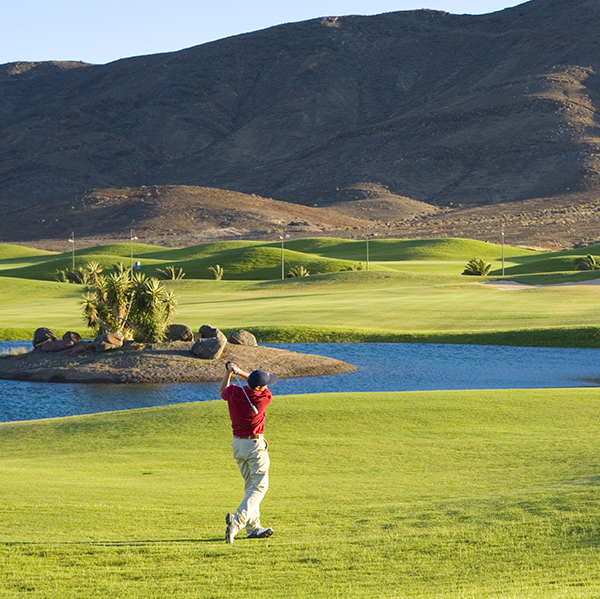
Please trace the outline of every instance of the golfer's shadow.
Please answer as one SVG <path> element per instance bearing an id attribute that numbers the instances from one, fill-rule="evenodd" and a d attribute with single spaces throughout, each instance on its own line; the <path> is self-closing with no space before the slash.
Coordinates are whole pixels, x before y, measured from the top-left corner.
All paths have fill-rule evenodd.
<path id="1" fill-rule="evenodd" d="M 70 544 L 100 546 L 135 546 L 158 545 L 179 544 L 183 544 L 187 543 L 191 544 L 208 543 L 224 543 L 225 541 L 224 537 L 217 537 L 219 538 L 205 539 L 145 539 L 121 541 L 104 541 L 100 540 L 94 541 L 89 541 L 75 542 Z"/>
<path id="2" fill-rule="evenodd" d="M 43 541 L 10 541 L 0 543 L 3 546 L 18 546 L 49 545 L 92 546 L 99 547 L 128 547 L 158 545 L 181 544 L 190 543 L 188 544 L 211 543 L 225 543 L 225 537 L 219 537 L 208 539 L 152 539 L 126 540 L 107 540 L 85 541 L 71 541 L 46 543 Z"/>

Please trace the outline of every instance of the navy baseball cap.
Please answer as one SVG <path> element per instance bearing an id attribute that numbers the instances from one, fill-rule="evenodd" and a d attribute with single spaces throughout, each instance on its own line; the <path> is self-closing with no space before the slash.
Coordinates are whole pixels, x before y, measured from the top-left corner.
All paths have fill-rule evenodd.
<path id="1" fill-rule="evenodd" d="M 254 370 L 249 376 L 247 380 L 250 387 L 255 388 L 261 386 L 265 386 L 274 384 L 277 380 L 277 376 L 273 374 L 270 374 L 263 370 Z"/>

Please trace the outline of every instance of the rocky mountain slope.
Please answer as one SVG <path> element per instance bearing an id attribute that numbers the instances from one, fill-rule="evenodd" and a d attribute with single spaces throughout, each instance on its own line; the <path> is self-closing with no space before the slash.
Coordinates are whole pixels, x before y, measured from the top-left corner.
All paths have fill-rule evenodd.
<path id="1" fill-rule="evenodd" d="M 600 4 L 595 0 L 536 0 L 486 16 L 453 15 L 429 10 L 390 13 L 369 17 L 321 18 L 233 37 L 173 53 L 132 58 L 104 65 L 76 63 L 19 63 L 0 66 L 0 212 L 40 205 L 50 221 L 61 222 L 71 194 L 81 197 L 95 189 L 139 188 L 143 186 L 219 188 L 317 208 L 326 206 L 358 219 L 375 218 L 379 226 L 393 228 L 409 214 L 420 216 L 433 212 L 422 204 L 454 209 L 457 205 L 478 206 L 543 198 L 558 201 L 567 194 L 577 194 L 592 203 L 600 184 L 598 105 L 600 98 Z"/>

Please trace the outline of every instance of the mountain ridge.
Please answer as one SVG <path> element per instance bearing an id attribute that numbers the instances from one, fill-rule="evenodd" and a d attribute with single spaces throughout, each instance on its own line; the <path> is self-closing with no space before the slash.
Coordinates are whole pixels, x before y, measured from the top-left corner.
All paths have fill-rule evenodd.
<path id="1" fill-rule="evenodd" d="M 600 187 L 600 140 L 597 107 L 600 103 L 600 5 L 590 0 L 535 0 L 486 15 L 459 15 L 427 10 L 395 12 L 372 16 L 324 17 L 244 34 L 171 53 L 128 58 L 99 66 L 74 62 L 12 63 L 0 67 L 0 205 L 14 209 L 41 204 L 49 210 L 61 198 L 95 189 L 139 188 L 143 186 L 185 186 L 229 190 L 312 207 L 334 207 L 350 213 L 371 196 L 364 189 L 386 189 L 390 194 L 439 207 L 480 206 L 581 194 L 593 198 Z M 391 204 L 388 220 L 398 220 Z"/>

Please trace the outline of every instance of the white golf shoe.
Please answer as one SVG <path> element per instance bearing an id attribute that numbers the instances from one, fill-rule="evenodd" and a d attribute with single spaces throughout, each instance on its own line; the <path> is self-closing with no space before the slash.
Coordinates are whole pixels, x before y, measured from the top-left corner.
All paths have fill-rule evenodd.
<path id="1" fill-rule="evenodd" d="M 266 538 L 270 537 L 273 533 L 273 528 L 266 528 L 258 527 L 250 533 L 247 537 L 249 539 L 259 539 Z"/>
<path id="2" fill-rule="evenodd" d="M 233 543 L 236 534 L 240 530 L 241 526 L 238 521 L 235 514 L 229 512 L 226 516 L 226 522 L 227 526 L 226 531 L 226 543 Z"/>

